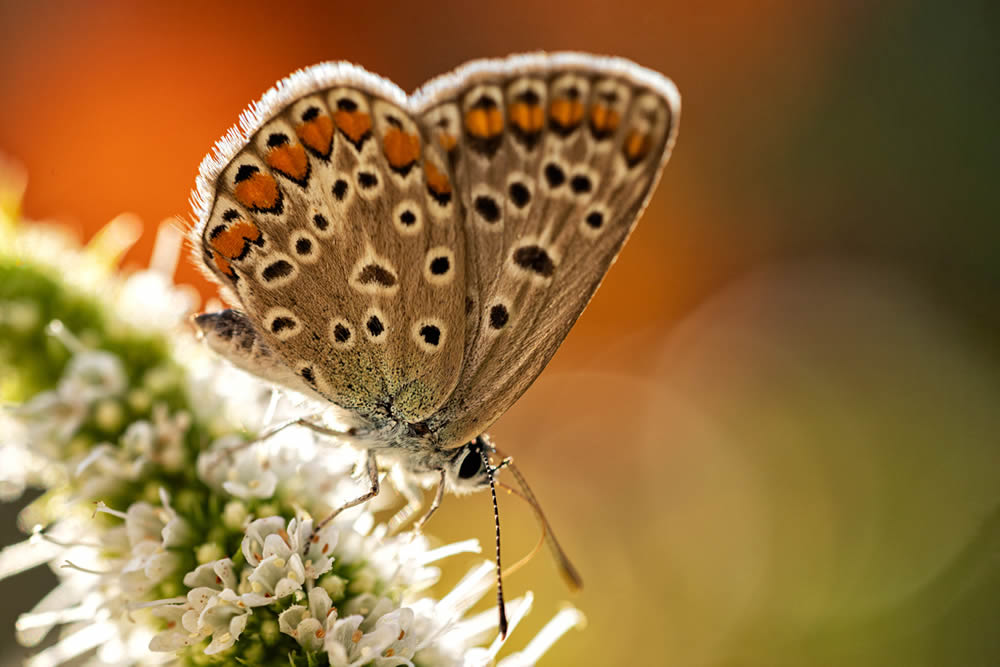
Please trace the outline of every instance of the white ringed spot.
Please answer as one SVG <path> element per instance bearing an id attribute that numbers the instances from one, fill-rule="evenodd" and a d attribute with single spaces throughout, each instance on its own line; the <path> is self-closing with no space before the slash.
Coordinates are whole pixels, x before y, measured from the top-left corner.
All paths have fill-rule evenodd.
<path id="1" fill-rule="evenodd" d="M 291 235 L 289 245 L 290 252 L 300 261 L 309 264 L 316 262 L 320 257 L 321 252 L 319 243 L 313 235 L 304 230 L 297 230 Z"/>
<path id="2" fill-rule="evenodd" d="M 286 340 L 295 336 L 302 332 L 303 328 L 300 320 L 291 310 L 281 307 L 275 307 L 268 310 L 265 314 L 263 318 L 268 331 L 280 340 Z"/>
<path id="3" fill-rule="evenodd" d="M 437 286 L 443 286 L 449 284 L 453 281 L 455 274 L 455 262 L 453 250 L 446 246 L 436 246 L 427 251 L 424 268 L 424 278 L 431 284 Z"/>
<path id="4" fill-rule="evenodd" d="M 353 289 L 363 293 L 376 295 L 391 296 L 395 295 L 399 288 L 399 281 L 398 272 L 388 259 L 378 256 L 370 247 L 355 265 L 351 273 L 350 284 Z"/>
<path id="5" fill-rule="evenodd" d="M 283 253 L 273 253 L 260 260 L 256 267 L 257 280 L 264 286 L 270 289 L 274 289 L 285 285 L 293 281 L 298 275 L 299 267 L 291 257 Z"/>
<path id="6" fill-rule="evenodd" d="M 507 263 L 508 269 L 517 277 L 530 280 L 532 284 L 538 286 L 550 283 L 559 263 L 559 258 L 552 248 L 531 237 L 524 237 L 510 252 Z"/>
<path id="7" fill-rule="evenodd" d="M 483 184 L 473 187 L 471 200 L 473 212 L 478 227 L 486 231 L 496 232 L 503 230 L 503 222 L 505 202 L 504 197 L 495 190 Z"/>
<path id="8" fill-rule="evenodd" d="M 362 322 L 365 333 L 369 340 L 374 343 L 379 344 L 385 343 L 388 339 L 389 327 L 387 319 L 382 310 L 376 307 L 371 307 L 365 312 Z"/>
<path id="9" fill-rule="evenodd" d="M 329 327 L 329 334 L 335 349 L 345 350 L 351 348 L 354 344 L 356 336 L 353 328 L 348 320 L 339 317 L 331 319 Z"/>
<path id="10" fill-rule="evenodd" d="M 384 174 L 377 164 L 373 163 L 364 163 L 358 165 L 355 169 L 353 175 L 354 186 L 358 194 L 363 198 L 367 200 L 375 200 L 381 193 L 384 186 Z"/>
<path id="11" fill-rule="evenodd" d="M 599 236 L 608 225 L 610 221 L 610 211 L 607 206 L 602 203 L 593 203 L 584 210 L 579 227 L 581 232 L 586 238 L 593 239 Z"/>
<path id="12" fill-rule="evenodd" d="M 404 200 L 395 207 L 392 214 L 393 223 L 398 232 L 406 236 L 410 236 L 418 234 L 423 229 L 423 209 L 413 200 Z"/>
<path id="13" fill-rule="evenodd" d="M 437 318 L 421 318 L 411 327 L 411 336 L 417 346 L 423 351 L 430 354 L 438 352 L 445 342 L 447 332 L 443 322 Z"/>
<path id="14" fill-rule="evenodd" d="M 488 336 L 496 336 L 510 325 L 513 315 L 510 299 L 504 296 L 501 296 L 492 300 L 487 306 L 484 313 L 484 321 L 482 329 Z"/>

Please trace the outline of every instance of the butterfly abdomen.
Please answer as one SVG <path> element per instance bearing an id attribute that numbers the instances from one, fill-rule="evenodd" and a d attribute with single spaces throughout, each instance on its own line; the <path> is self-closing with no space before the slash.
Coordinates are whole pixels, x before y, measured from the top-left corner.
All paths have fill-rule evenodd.
<path id="1" fill-rule="evenodd" d="M 223 311 L 201 314 L 193 318 L 193 322 L 209 347 L 239 368 L 246 370 L 273 382 L 301 391 L 301 381 L 280 362 L 246 316 L 234 310 L 228 309 Z"/>

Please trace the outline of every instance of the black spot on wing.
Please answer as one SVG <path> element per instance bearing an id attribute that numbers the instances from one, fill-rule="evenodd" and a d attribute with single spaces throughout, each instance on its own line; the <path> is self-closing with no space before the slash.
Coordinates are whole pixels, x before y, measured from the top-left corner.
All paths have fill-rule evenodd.
<path id="1" fill-rule="evenodd" d="M 351 334 L 350 329 L 343 324 L 339 323 L 334 326 L 333 335 L 335 342 L 340 343 L 345 343 L 351 339 Z"/>
<path id="2" fill-rule="evenodd" d="M 282 259 L 276 261 L 264 268 L 261 274 L 266 283 L 289 275 L 293 272 L 294 268 L 288 261 Z"/>
<path id="3" fill-rule="evenodd" d="M 293 318 L 287 317 L 275 317 L 270 324 L 271 331 L 276 334 L 289 329 L 293 329 L 297 327 L 297 323 Z"/>
<path id="4" fill-rule="evenodd" d="M 332 187 L 332 194 L 337 201 L 343 201 L 347 195 L 349 186 L 345 179 L 338 179 Z"/>
<path id="5" fill-rule="evenodd" d="M 490 223 L 496 223 L 500 218 L 500 208 L 495 199 L 487 195 L 479 195 L 474 202 L 474 206 L 477 212 L 481 215 L 483 219 Z"/>
<path id="6" fill-rule="evenodd" d="M 257 166 L 244 164 L 240 166 L 234 178 L 234 182 L 237 183 L 247 180 L 260 171 L 260 170 Z"/>
<path id="7" fill-rule="evenodd" d="M 591 192 L 593 188 L 592 180 L 588 176 L 580 174 L 573 176 L 570 182 L 570 186 L 573 192 L 577 194 L 585 194 Z"/>
<path id="8" fill-rule="evenodd" d="M 531 194 L 526 185 L 520 182 L 514 182 L 510 184 L 508 192 L 511 200 L 519 208 L 523 208 L 530 202 Z"/>
<path id="9" fill-rule="evenodd" d="M 441 331 L 436 325 L 423 325 L 419 331 L 420 335 L 427 344 L 435 346 L 439 345 L 441 336 Z"/>
<path id="10" fill-rule="evenodd" d="M 367 320 L 366 327 L 372 337 L 375 338 L 379 337 L 385 330 L 384 325 L 377 315 L 373 315 Z"/>
<path id="11" fill-rule="evenodd" d="M 537 245 L 529 245 L 518 248 L 513 255 L 513 259 L 516 264 L 523 269 L 544 277 L 548 277 L 552 276 L 555 270 L 555 263 L 545 249 Z"/>
<path id="12" fill-rule="evenodd" d="M 430 264 L 430 272 L 435 275 L 444 275 L 449 271 L 450 267 L 449 257 L 443 256 L 433 258 Z"/>
<path id="13" fill-rule="evenodd" d="M 543 171 L 545 178 L 550 188 L 554 189 L 559 187 L 565 183 L 566 179 L 566 175 L 562 168 L 557 164 L 549 162 L 551 163 L 546 164 Z"/>
<path id="14" fill-rule="evenodd" d="M 288 136 L 283 133 L 273 133 L 269 135 L 267 142 L 267 146 L 270 148 L 281 146 L 287 144 L 289 140 Z"/>
<path id="15" fill-rule="evenodd" d="M 502 304 L 495 304 L 490 308 L 489 321 L 490 325 L 494 330 L 498 330 L 504 327 L 509 320 L 509 314 L 507 308 Z"/>
<path id="16" fill-rule="evenodd" d="M 362 268 L 358 275 L 357 281 L 362 284 L 366 285 L 371 284 L 377 284 L 386 287 L 391 287 L 397 284 L 396 276 L 388 269 L 378 264 L 368 264 Z"/>

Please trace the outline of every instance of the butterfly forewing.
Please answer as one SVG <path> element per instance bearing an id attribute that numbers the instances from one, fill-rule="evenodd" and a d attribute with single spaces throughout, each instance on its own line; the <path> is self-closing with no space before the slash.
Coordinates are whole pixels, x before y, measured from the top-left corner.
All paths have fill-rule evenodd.
<path id="1" fill-rule="evenodd" d="M 450 154 L 459 196 L 464 206 L 469 300 L 463 368 L 455 391 L 429 422 L 444 442 L 456 446 L 482 432 L 514 402 L 540 373 L 590 299 L 630 233 L 659 176 L 675 133 L 679 107 L 677 93 L 665 78 L 616 60 L 560 55 L 474 64 L 451 76 L 445 90 L 429 95 L 428 110 L 422 117 L 431 138 L 452 146 Z"/>
<path id="2" fill-rule="evenodd" d="M 216 177 L 212 192 L 214 197 L 200 237 L 206 265 L 238 297 L 239 304 L 269 347 L 307 384 L 330 401 L 370 418 L 417 422 L 432 414 L 454 388 L 464 351 L 465 253 L 456 201 L 428 194 L 451 189 L 446 157 L 437 147 L 427 147 L 420 128 L 399 104 L 356 82 L 346 86 L 333 71 L 326 82 L 313 74 L 301 96 L 274 110 Z"/>

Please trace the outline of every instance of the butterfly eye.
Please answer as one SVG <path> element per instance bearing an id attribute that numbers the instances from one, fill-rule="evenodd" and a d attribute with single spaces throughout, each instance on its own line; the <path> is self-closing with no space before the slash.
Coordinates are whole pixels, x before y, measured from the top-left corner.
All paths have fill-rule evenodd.
<path id="1" fill-rule="evenodd" d="M 482 468 L 482 458 L 477 448 L 470 448 L 464 458 L 458 472 L 458 478 L 467 480 L 476 477 Z"/>

